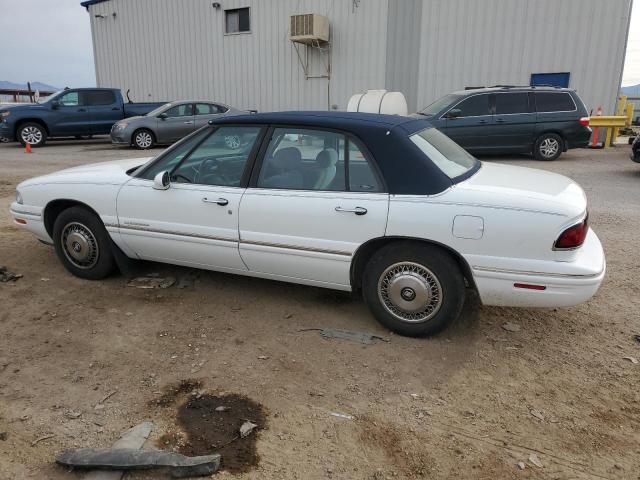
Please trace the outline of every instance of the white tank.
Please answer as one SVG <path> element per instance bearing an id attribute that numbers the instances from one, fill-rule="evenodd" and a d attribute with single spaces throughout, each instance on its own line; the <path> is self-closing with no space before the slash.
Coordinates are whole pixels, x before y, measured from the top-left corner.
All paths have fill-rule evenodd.
<path id="1" fill-rule="evenodd" d="M 353 95 L 348 102 L 347 111 L 352 112 L 377 113 L 383 114 L 408 115 L 408 108 L 405 96 L 400 92 L 390 92 L 386 90 L 368 90 L 367 92 Z"/>

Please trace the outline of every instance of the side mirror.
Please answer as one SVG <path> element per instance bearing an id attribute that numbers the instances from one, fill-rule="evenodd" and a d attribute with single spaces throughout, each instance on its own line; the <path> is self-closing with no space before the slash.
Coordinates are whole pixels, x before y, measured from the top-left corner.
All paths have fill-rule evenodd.
<path id="1" fill-rule="evenodd" d="M 162 113 L 161 113 L 156 117 L 162 120 L 166 120 L 167 116 L 168 115 L 164 112 Z"/>
<path id="2" fill-rule="evenodd" d="M 59 108 L 60 104 L 57 100 L 53 100 L 51 103 L 51 108 L 55 110 Z"/>
<path id="3" fill-rule="evenodd" d="M 460 117 L 461 113 L 462 113 L 460 109 L 455 108 L 446 113 L 446 117 L 451 119 Z"/>
<path id="4" fill-rule="evenodd" d="M 170 177 L 168 171 L 162 171 L 157 174 L 154 178 L 153 184 L 153 188 L 157 190 L 167 190 L 170 186 Z"/>

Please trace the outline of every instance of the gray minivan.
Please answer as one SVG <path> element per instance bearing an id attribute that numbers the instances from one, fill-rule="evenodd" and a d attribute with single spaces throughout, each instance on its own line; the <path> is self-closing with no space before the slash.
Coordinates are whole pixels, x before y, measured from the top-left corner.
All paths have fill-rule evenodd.
<path id="1" fill-rule="evenodd" d="M 592 132 L 589 126 L 588 112 L 583 102 L 574 90 L 552 87 L 492 87 L 467 90 L 448 94 L 416 114 L 429 118 L 432 124 L 472 154 L 523 153 L 533 154 L 538 160 L 555 160 L 566 150 L 572 148 L 582 148 L 587 146 Z"/>

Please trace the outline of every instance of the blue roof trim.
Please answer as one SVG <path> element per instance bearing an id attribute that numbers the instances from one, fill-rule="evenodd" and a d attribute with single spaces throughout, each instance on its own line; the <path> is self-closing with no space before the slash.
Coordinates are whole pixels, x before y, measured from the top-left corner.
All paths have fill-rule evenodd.
<path id="1" fill-rule="evenodd" d="M 96 4 L 105 2 L 110 0 L 85 0 L 80 3 L 81 6 L 86 8 L 87 10 L 89 6 Z"/>

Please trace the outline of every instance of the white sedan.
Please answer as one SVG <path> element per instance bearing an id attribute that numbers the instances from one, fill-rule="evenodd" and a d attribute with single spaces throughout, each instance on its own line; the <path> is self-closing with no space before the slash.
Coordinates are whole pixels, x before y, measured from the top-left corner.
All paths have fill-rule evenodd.
<path id="1" fill-rule="evenodd" d="M 455 320 L 461 312 L 467 288 L 475 289 L 484 305 L 535 307 L 565 307 L 586 301 L 596 293 L 605 275 L 605 259 L 600 241 L 588 225 L 587 201 L 583 189 L 566 177 L 544 171 L 479 162 L 424 120 L 405 117 L 354 113 L 290 112 L 234 116 L 216 120 L 152 159 L 135 159 L 82 166 L 21 182 L 10 210 L 16 222 L 44 242 L 52 243 L 61 262 L 73 275 L 97 281 L 115 271 L 117 257 L 149 260 L 348 291 L 361 291 L 373 315 L 385 326 L 403 335 L 418 336 L 436 333 Z M 231 134 L 242 140 L 230 147 L 223 139 Z"/>

